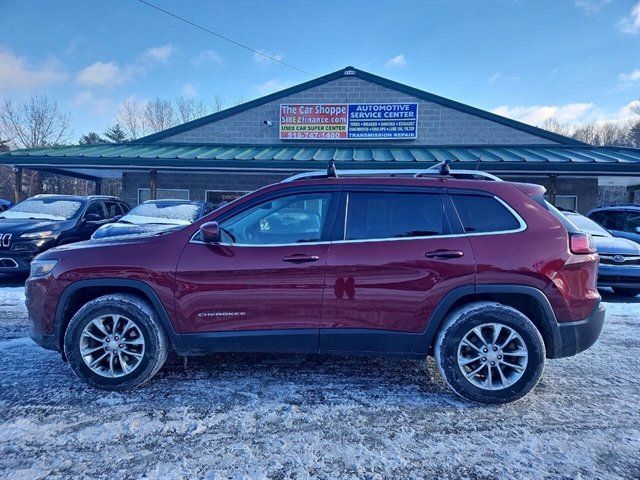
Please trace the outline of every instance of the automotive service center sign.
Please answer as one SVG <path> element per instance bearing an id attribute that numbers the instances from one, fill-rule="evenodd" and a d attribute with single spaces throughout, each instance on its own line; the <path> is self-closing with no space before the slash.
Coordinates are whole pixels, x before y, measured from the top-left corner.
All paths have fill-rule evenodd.
<path id="1" fill-rule="evenodd" d="M 280 139 L 317 140 L 372 140 L 395 139 L 417 139 L 417 125 L 418 103 L 353 103 L 351 104 L 280 104 Z"/>

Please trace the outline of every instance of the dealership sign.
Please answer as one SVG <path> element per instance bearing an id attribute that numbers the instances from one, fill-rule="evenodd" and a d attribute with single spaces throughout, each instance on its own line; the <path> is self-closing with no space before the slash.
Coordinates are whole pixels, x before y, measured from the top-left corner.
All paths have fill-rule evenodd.
<path id="1" fill-rule="evenodd" d="M 418 103 L 358 103 L 356 104 L 280 104 L 280 139 L 322 140 L 373 140 L 396 139 L 417 139 L 417 125 Z"/>

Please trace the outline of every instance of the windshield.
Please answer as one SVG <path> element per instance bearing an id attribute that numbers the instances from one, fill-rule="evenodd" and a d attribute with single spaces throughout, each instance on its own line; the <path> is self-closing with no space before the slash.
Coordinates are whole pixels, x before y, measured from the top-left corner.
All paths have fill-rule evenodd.
<path id="1" fill-rule="evenodd" d="M 156 202 L 152 203 L 144 203 L 134 208 L 119 221 L 138 225 L 149 224 L 189 225 L 198 219 L 198 215 L 200 210 L 200 206 L 196 204 L 179 203 L 169 202 Z"/>
<path id="2" fill-rule="evenodd" d="M 66 220 L 72 218 L 82 206 L 81 202 L 73 200 L 47 198 L 41 199 L 30 199 L 20 203 L 0 215 L 0 218 L 29 219 L 58 220 Z"/>
<path id="3" fill-rule="evenodd" d="M 611 235 L 608 231 L 593 221 L 588 218 L 581 215 L 573 214 L 568 216 L 571 222 L 583 231 L 590 234 L 595 236 L 610 237 Z"/>

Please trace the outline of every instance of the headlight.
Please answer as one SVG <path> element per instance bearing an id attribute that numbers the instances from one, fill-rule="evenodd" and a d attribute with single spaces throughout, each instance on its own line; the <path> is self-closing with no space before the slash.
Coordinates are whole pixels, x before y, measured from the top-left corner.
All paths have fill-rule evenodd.
<path id="1" fill-rule="evenodd" d="M 27 239 L 38 239 L 54 237 L 56 236 L 55 232 L 51 231 L 43 231 L 39 232 L 27 233 L 21 234 L 20 238 Z"/>
<path id="2" fill-rule="evenodd" d="M 58 262 L 57 260 L 35 260 L 31 262 L 30 271 L 30 277 L 39 277 L 44 276 L 51 272 Z"/>

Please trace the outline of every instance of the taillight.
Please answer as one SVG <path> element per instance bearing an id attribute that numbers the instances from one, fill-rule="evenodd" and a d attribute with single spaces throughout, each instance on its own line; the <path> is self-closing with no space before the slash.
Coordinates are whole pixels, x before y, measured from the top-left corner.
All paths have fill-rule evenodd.
<path id="1" fill-rule="evenodd" d="M 583 233 L 570 233 L 570 251 L 575 254 L 589 254 L 596 253 L 596 251 L 591 235 Z"/>

